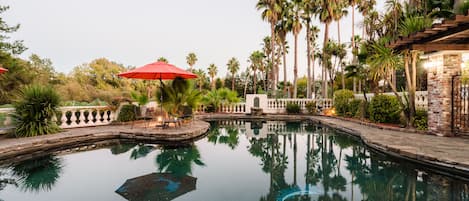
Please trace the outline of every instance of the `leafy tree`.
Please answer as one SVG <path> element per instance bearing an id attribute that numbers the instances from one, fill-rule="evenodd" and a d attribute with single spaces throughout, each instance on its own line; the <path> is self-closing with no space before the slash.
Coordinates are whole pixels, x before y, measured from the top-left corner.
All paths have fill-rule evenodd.
<path id="1" fill-rule="evenodd" d="M 201 99 L 201 92 L 196 89 L 191 81 L 186 80 L 182 78 L 177 78 L 162 87 L 163 91 L 159 90 L 157 92 L 157 96 L 160 97 L 162 92 L 163 99 L 162 102 L 158 98 L 158 102 L 163 105 L 166 111 L 171 114 L 175 114 L 179 115 L 183 111 L 183 107 L 188 106 L 194 109 L 198 106 L 199 102 Z"/>
<path id="2" fill-rule="evenodd" d="M 0 51 L 1 51 L 8 54 L 18 55 L 25 51 L 27 48 L 23 45 L 23 41 L 19 40 L 11 42 L 8 42 L 9 37 L 8 34 L 15 32 L 20 28 L 19 24 L 13 26 L 9 26 L 0 16 Z M 0 6 L 0 14 L 2 14 L 9 9 L 9 6 Z"/>

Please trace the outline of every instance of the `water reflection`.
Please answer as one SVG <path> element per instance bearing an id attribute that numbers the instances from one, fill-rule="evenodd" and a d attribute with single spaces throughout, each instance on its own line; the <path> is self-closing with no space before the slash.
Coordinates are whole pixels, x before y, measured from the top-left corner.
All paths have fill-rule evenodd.
<path id="1" fill-rule="evenodd" d="M 93 185 L 82 187 L 93 195 L 103 195 L 109 200 L 117 200 L 105 193 L 110 193 L 115 196 L 121 195 L 120 199 L 136 200 L 140 199 L 149 200 L 156 196 L 170 200 L 219 200 L 226 197 L 224 193 L 246 191 L 246 196 L 238 199 L 226 199 L 229 200 L 290 201 L 294 200 L 337 201 L 469 201 L 469 179 L 444 176 L 426 168 L 371 151 L 358 140 L 350 136 L 337 133 L 329 128 L 301 122 L 284 122 L 268 121 L 264 122 L 222 121 L 211 123 L 212 127 L 205 139 L 192 143 L 180 146 L 157 145 L 149 143 L 131 142 L 115 142 L 106 145 L 105 149 L 86 153 L 76 153 L 78 157 L 68 160 L 67 155 L 56 156 L 50 155 L 14 164 L 0 168 L 0 195 L 14 195 L 17 200 L 50 200 L 47 196 L 39 192 L 49 192 L 55 196 L 63 192 L 51 191 L 57 183 L 66 187 L 56 189 L 75 189 L 77 184 L 72 180 L 62 181 L 61 175 L 81 174 L 64 168 L 64 160 L 68 167 L 79 167 L 84 164 L 89 165 L 88 157 L 111 164 L 120 164 L 119 168 L 111 168 L 99 165 L 93 166 L 94 173 L 82 173 L 89 180 L 103 181 L 101 189 Z M 86 145 L 89 149 L 100 149 L 104 147 Z M 224 161 L 225 154 L 231 157 Z M 105 186 L 113 188 L 104 191 Z M 112 180 L 106 177 L 112 174 Z M 247 179 L 250 183 L 241 183 Z M 44 195 L 41 199 L 36 197 Z"/>
<path id="2" fill-rule="evenodd" d="M 209 137 L 223 136 L 223 129 L 238 127 L 238 134 L 243 128 L 250 143 L 248 149 L 250 154 L 260 160 L 261 169 L 270 176 L 269 192 L 259 198 L 260 201 L 295 200 L 313 200 L 330 201 L 354 200 L 371 201 L 378 200 L 382 201 L 401 200 L 409 201 L 426 200 L 469 200 L 469 186 L 467 182 L 439 175 L 410 163 L 396 160 L 369 150 L 357 140 L 349 136 L 337 134 L 332 130 L 327 128 L 295 122 L 291 123 L 279 122 L 267 122 L 262 126 L 252 127 L 253 123 L 246 122 L 235 125 L 222 126 L 210 133 Z M 298 168 L 298 160 L 306 160 L 303 185 L 298 183 Z M 305 156 L 298 156 L 298 146 L 306 146 Z M 294 175 L 292 181 L 287 182 L 286 177 L 289 173 Z M 250 136 L 249 129 L 256 134 Z M 265 133 L 255 133 L 253 129 Z M 292 169 L 288 169 L 288 165 L 292 165 Z M 301 142 L 296 138 L 301 137 Z M 209 140 L 215 143 L 217 140 Z"/>
<path id="3" fill-rule="evenodd" d="M 16 180 L 14 184 L 19 186 L 23 191 L 50 191 L 56 183 L 59 178 L 62 171 L 62 161 L 58 158 L 52 155 L 47 156 L 43 157 L 24 161 L 17 164 L 13 165 L 11 169 L 12 175 Z"/>
<path id="4" fill-rule="evenodd" d="M 202 162 L 200 152 L 194 144 L 184 146 L 180 147 L 164 146 L 160 153 L 157 155 L 156 160 L 157 165 L 160 172 L 170 173 L 177 177 L 180 177 L 192 174 L 193 164 L 200 166 L 205 166 L 204 162 Z"/>

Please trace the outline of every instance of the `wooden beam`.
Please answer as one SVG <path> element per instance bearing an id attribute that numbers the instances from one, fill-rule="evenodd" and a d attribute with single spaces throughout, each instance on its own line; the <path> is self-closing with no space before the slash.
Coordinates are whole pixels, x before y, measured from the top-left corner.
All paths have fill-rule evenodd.
<path id="1" fill-rule="evenodd" d="M 433 51 L 453 50 L 469 50 L 469 44 L 412 44 L 410 47 L 410 49 L 414 50 L 418 50 L 426 52 Z"/>

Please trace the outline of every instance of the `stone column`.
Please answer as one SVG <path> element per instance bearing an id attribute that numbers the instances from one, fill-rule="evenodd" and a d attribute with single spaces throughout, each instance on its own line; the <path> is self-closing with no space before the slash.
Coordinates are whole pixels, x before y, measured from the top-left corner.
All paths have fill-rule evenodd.
<path id="1" fill-rule="evenodd" d="M 460 52 L 449 52 L 444 51 L 435 53 L 428 56 L 428 82 L 428 129 L 430 133 L 440 136 L 453 136 L 451 129 L 452 118 L 451 114 L 452 100 L 452 80 L 453 76 L 459 74 L 461 71 L 461 66 L 462 58 Z"/>

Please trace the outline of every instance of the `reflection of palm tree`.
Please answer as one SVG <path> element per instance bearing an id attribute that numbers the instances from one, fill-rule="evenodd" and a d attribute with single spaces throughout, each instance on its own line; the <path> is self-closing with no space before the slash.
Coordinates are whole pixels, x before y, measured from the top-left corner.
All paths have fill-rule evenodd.
<path id="1" fill-rule="evenodd" d="M 59 178 L 63 168 L 61 159 L 51 155 L 43 157 L 29 160 L 21 162 L 13 166 L 12 171 L 14 176 L 18 177 L 18 182 L 24 191 L 50 191 Z"/>
<path id="2" fill-rule="evenodd" d="M 110 150 L 113 155 L 116 155 L 124 153 L 130 150 L 136 146 L 136 144 L 134 143 L 126 143 L 122 144 L 118 144 L 114 146 L 111 147 Z"/>
<path id="3" fill-rule="evenodd" d="M 192 174 L 192 165 L 193 163 L 199 166 L 206 166 L 201 160 L 201 156 L 196 146 L 192 144 L 185 147 L 163 147 L 162 151 L 156 158 L 156 162 L 158 166 L 159 171 L 162 172 L 172 173 L 176 176 L 184 176 Z"/>
<path id="4" fill-rule="evenodd" d="M 131 153 L 130 158 L 134 160 L 138 159 L 139 158 L 143 158 L 145 157 L 154 150 L 154 146 L 140 144 L 134 148 Z"/>
<path id="5" fill-rule="evenodd" d="M 231 149 L 235 149 L 239 143 L 239 129 L 234 127 L 228 127 L 222 128 L 218 126 L 218 123 L 212 123 L 211 129 L 208 134 L 207 137 L 208 141 L 214 143 L 212 144 L 216 144 L 219 143 L 228 145 Z"/>

